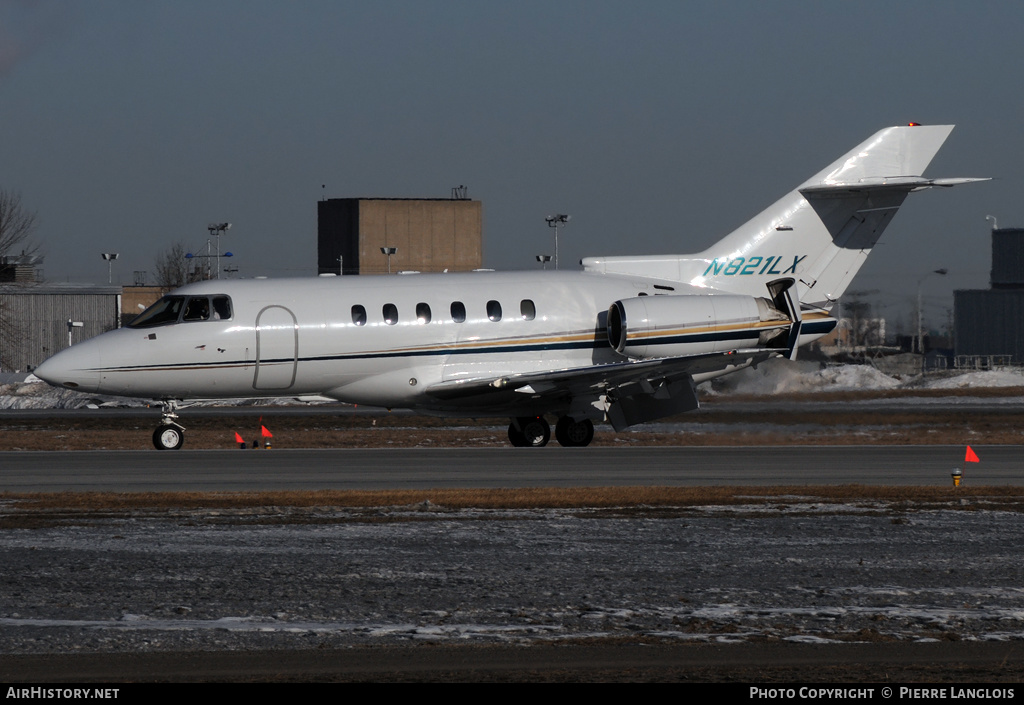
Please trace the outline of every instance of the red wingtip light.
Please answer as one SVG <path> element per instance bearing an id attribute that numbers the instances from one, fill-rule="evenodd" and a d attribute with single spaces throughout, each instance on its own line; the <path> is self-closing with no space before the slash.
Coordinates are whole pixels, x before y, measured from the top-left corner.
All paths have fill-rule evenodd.
<path id="1" fill-rule="evenodd" d="M 920 126 L 920 123 L 914 122 L 910 122 L 909 121 L 908 126 Z"/>

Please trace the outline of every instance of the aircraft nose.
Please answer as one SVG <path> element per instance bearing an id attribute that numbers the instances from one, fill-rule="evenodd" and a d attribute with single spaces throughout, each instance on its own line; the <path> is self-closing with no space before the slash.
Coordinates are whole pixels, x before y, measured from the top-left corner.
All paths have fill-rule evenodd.
<path id="1" fill-rule="evenodd" d="M 87 341 L 66 349 L 47 359 L 33 371 L 36 376 L 55 387 L 63 387 L 79 391 L 96 392 L 100 381 L 100 360 L 98 347 Z"/>

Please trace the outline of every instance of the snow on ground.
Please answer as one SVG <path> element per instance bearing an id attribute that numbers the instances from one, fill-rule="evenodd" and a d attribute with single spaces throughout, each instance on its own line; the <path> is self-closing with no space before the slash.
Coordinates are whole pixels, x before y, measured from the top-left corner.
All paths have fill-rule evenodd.
<path id="1" fill-rule="evenodd" d="M 957 389 L 983 387 L 1011 387 L 1024 386 L 1024 375 L 1020 370 L 1012 369 L 998 369 L 996 370 L 964 372 L 955 376 L 938 378 L 930 380 L 924 380 L 923 388 L 936 389 Z"/>
<path id="2" fill-rule="evenodd" d="M 340 508 L 323 508 L 318 524 L 308 513 L 259 516 L 215 514 L 110 516 L 70 526 L 0 529 L 0 564 L 5 565 L 5 590 L 0 593 L 0 654 L 49 652 L 338 647 L 423 640 L 531 643 L 564 639 L 637 637 L 709 642 L 765 640 L 1019 640 L 1024 638 L 1024 601 L 1018 548 L 1024 536 L 1024 515 L 1016 512 L 895 509 L 883 504 L 808 513 L 748 512 L 710 506 L 662 516 L 613 516 L 576 510 L 452 510 L 427 515 L 401 506 L 367 514 Z"/>
<path id="3" fill-rule="evenodd" d="M 702 385 L 701 389 L 714 394 L 742 393 L 760 395 L 866 390 L 911 389 L 976 389 L 998 387 L 1024 387 L 1024 370 L 1004 368 L 995 370 L 962 372 L 954 371 L 917 375 L 903 379 L 887 375 L 870 365 L 824 365 L 810 361 L 780 360 L 768 360 L 754 368 L 749 368 Z"/>

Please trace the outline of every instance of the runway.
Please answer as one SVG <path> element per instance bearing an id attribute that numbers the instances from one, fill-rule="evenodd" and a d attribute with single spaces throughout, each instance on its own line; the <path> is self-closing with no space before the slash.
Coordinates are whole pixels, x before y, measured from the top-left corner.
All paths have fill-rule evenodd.
<path id="1" fill-rule="evenodd" d="M 4 452 L 0 469 L 0 492 L 100 491 L 117 492 L 174 491 L 346 490 L 457 488 L 610 486 L 793 485 L 865 484 L 870 485 L 950 485 L 952 468 L 962 469 L 966 485 L 1024 485 L 1024 449 L 1020 446 L 974 446 L 982 462 L 965 465 L 963 445 L 924 445 L 916 446 L 811 446 L 588 448 L 583 449 L 549 448 L 282 450 L 255 450 L 20 452 Z"/>

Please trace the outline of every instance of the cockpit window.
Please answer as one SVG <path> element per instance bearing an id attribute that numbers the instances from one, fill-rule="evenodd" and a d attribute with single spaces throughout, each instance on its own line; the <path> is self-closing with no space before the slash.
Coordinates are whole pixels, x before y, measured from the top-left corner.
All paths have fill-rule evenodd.
<path id="1" fill-rule="evenodd" d="M 232 305 L 230 297 L 223 295 L 209 296 L 164 296 L 127 325 L 132 328 L 148 328 L 176 323 L 180 320 L 185 321 L 228 320 L 232 318 Z"/>
<path id="2" fill-rule="evenodd" d="M 184 321 L 201 321 L 210 319 L 210 308 L 209 299 L 205 297 L 189 297 L 182 319 Z"/>
<path id="3" fill-rule="evenodd" d="M 231 304 L 231 299 L 227 296 L 214 296 L 212 300 L 213 304 L 213 319 L 218 320 L 227 320 L 232 317 Z"/>
<path id="4" fill-rule="evenodd" d="M 148 328 L 175 323 L 178 319 L 185 301 L 185 296 L 165 296 L 152 305 L 128 325 L 133 328 Z"/>

